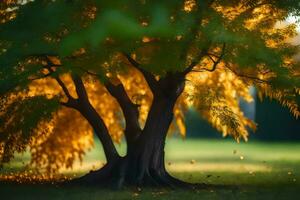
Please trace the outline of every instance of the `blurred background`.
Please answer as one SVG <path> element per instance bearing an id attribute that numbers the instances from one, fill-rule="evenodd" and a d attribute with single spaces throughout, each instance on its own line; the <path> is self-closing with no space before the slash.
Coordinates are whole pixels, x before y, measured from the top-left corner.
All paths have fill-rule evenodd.
<path id="1" fill-rule="evenodd" d="M 273 100 L 266 99 L 262 101 L 256 96 L 256 94 L 254 87 L 251 92 L 255 99 L 255 101 L 251 103 L 247 103 L 243 101 L 240 102 L 246 116 L 254 121 L 258 124 L 257 131 L 250 133 L 249 140 L 278 141 L 282 140 L 287 141 L 300 141 L 300 119 L 296 119 L 289 111 L 287 107 L 282 107 L 280 104 Z M 187 137 L 192 138 L 221 138 L 222 134 L 220 133 L 209 124 L 195 111 L 192 108 L 188 113 L 186 117 Z"/>
<path id="2" fill-rule="evenodd" d="M 250 132 L 249 138 L 250 140 L 273 141 L 300 141 L 300 119 L 297 119 L 290 113 L 288 108 L 281 106 L 278 102 L 268 99 L 264 99 L 262 102 L 258 97 L 255 88 L 251 88 L 251 93 L 255 100 L 251 103 L 248 103 L 241 100 L 240 104 L 243 109 L 245 115 L 254 121 L 258 124 L 256 133 Z M 188 138 L 212 138 L 214 139 L 222 137 L 222 134 L 217 131 L 192 109 L 188 113 L 186 117 L 187 135 Z M 300 35 L 299 35 L 291 40 L 292 43 L 300 45 Z M 295 22 L 298 20 L 294 18 L 290 18 L 286 21 L 291 22 Z M 295 59 L 300 60 L 300 52 Z M 285 23 L 281 22 L 283 23 L 278 25 L 280 26 Z M 298 30 L 300 33 L 300 26 Z"/>

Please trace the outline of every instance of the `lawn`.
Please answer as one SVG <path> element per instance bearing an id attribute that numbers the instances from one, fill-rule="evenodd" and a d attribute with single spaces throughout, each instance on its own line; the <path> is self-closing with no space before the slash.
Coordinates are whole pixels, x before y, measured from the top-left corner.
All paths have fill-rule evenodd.
<path id="1" fill-rule="evenodd" d="M 95 187 L 82 187 L 64 188 L 55 186 L 4 184 L 0 184 L 0 199 L 79 199 L 106 199 L 186 199 L 190 200 L 195 199 L 297 199 L 300 195 L 300 143 L 264 143 L 250 140 L 248 143 L 237 143 L 231 140 L 194 140 L 168 139 L 166 149 L 166 164 L 169 171 L 175 176 L 190 182 L 206 183 L 212 186 L 208 189 L 188 190 L 144 189 L 140 191 L 133 189 L 118 191 L 102 190 Z M 95 158 L 104 158 L 101 151 L 93 150 L 87 154 L 83 164 L 77 164 L 73 170 L 64 170 L 63 173 L 80 175 L 91 169 L 100 167 L 105 161 L 100 161 Z M 22 156 L 18 155 L 14 162 L 4 168 L 1 173 L 9 173 L 16 170 L 20 170 L 28 160 L 28 153 Z M 124 153 L 124 144 L 118 147 L 120 152 Z M 100 145 L 96 143 L 96 148 Z"/>

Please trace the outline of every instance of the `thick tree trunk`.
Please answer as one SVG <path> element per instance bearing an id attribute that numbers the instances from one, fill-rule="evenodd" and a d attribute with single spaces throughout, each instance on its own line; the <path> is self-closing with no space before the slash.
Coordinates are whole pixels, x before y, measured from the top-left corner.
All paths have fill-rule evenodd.
<path id="1" fill-rule="evenodd" d="M 185 186 L 191 186 L 170 176 L 165 168 L 164 152 L 166 136 L 173 119 L 173 111 L 176 100 L 183 90 L 184 84 L 179 84 L 171 79 L 165 81 L 161 81 L 159 89 L 162 89 L 155 92 L 151 108 L 148 114 L 148 117 L 143 130 L 137 128 L 137 116 L 133 114 L 134 109 L 130 108 L 128 105 L 132 106 L 126 97 L 123 89 L 119 85 L 118 87 L 110 85 L 109 88 L 110 93 L 118 100 L 125 116 L 126 122 L 126 127 L 125 134 L 127 138 L 127 155 L 124 157 L 119 157 L 112 162 L 107 163 L 102 169 L 90 173 L 75 181 L 81 183 L 99 184 L 111 186 L 118 188 L 125 186 L 164 186 L 168 187 Z M 94 112 L 84 112 L 88 114 L 85 118 L 89 119 Z M 94 121 L 88 121 L 92 124 Z"/>
<path id="2" fill-rule="evenodd" d="M 133 143 L 128 143 L 128 145 L 133 145 L 128 148 L 127 156 L 123 157 L 120 157 L 113 162 L 109 162 L 108 164 L 98 171 L 93 172 L 75 181 L 78 182 L 96 184 L 100 184 L 112 186 L 119 188 L 125 185 L 146 186 L 144 185 L 159 186 L 174 186 L 176 183 L 171 180 L 165 169 L 164 154 L 165 139 L 171 122 L 173 118 L 173 109 L 174 103 L 170 103 L 169 101 L 164 101 L 160 99 L 155 99 L 150 112 L 144 129 L 142 132 L 140 137 Z M 86 118 L 90 118 L 90 116 L 86 116 Z"/>
<path id="3" fill-rule="evenodd" d="M 160 172 L 163 170 L 162 167 L 164 167 L 164 162 L 162 163 L 164 155 L 164 151 L 165 141 L 168 130 L 173 118 L 173 108 L 175 102 L 171 102 L 167 99 L 157 98 L 155 97 L 150 111 L 148 115 L 148 118 L 144 128 L 141 136 L 137 142 L 137 148 L 134 156 L 138 159 L 137 170 L 136 169 L 137 175 L 137 183 L 142 184 L 150 177 L 149 181 L 153 181 L 154 184 L 162 184 L 162 180 L 159 179 Z"/>

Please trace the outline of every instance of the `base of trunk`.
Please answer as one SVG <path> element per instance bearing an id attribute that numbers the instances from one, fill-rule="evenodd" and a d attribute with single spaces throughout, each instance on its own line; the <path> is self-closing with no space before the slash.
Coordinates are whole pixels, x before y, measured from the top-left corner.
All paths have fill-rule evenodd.
<path id="1" fill-rule="evenodd" d="M 167 172 L 163 166 L 159 169 L 147 169 L 141 179 L 139 173 L 131 171 L 132 169 L 128 163 L 125 158 L 123 158 L 113 163 L 107 164 L 103 167 L 97 171 L 93 171 L 79 178 L 73 179 L 66 184 L 77 185 L 83 185 L 85 186 L 90 185 L 94 186 L 96 185 L 105 188 L 120 189 L 126 187 L 161 187 L 173 189 L 178 188 L 188 188 L 192 189 L 197 188 L 207 188 L 207 184 L 196 184 L 185 182 L 174 177 Z M 136 175 L 139 174 L 139 176 Z"/>

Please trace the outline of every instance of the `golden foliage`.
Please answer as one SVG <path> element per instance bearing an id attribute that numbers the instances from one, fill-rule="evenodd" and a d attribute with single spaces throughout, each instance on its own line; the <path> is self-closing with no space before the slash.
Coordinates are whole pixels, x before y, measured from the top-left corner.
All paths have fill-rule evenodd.
<path id="1" fill-rule="evenodd" d="M 248 127 L 255 130 L 256 124 L 244 116 L 239 104 L 240 99 L 244 99 L 248 102 L 253 102 L 253 97 L 249 94 L 249 89 L 255 82 L 251 79 L 238 75 L 235 70 L 234 66 L 230 66 L 230 68 L 223 63 L 219 64 L 217 69 L 211 72 L 202 69 L 209 69 L 213 62 L 209 59 L 204 59 L 196 67 L 194 72 L 188 74 L 186 86 L 184 92 L 180 97 L 177 102 L 174 109 L 174 120 L 171 126 L 170 131 L 178 130 L 182 136 L 186 136 L 186 130 L 184 120 L 184 115 L 189 107 L 195 107 L 204 118 L 223 134 L 223 136 L 231 135 L 238 141 L 242 138 L 247 141 L 248 131 Z M 35 129 L 35 135 L 30 144 L 30 148 L 32 156 L 31 165 L 36 167 L 53 173 L 59 171 L 63 165 L 66 168 L 71 168 L 75 160 L 82 160 L 85 152 L 93 146 L 93 130 L 85 119 L 76 111 L 66 108 L 62 108 L 54 114 L 51 122 L 40 122 L 39 126 Z M 119 143 L 123 135 L 124 123 L 121 109 L 115 99 L 111 96 L 100 82 L 91 75 L 86 75 L 84 81 L 90 101 L 104 121 L 113 140 Z M 153 97 L 146 82 L 143 77 L 136 69 L 132 68 L 125 62 L 123 69 L 113 73 L 113 72 L 107 74 L 114 84 L 122 83 L 129 97 L 135 104 L 139 104 L 140 122 L 142 126 L 145 122 Z M 50 99 L 59 95 L 62 101 L 66 101 L 63 92 L 57 83 L 53 78 L 44 78 L 32 82 L 27 92 L 11 95 L 11 101 L 16 100 L 18 96 L 26 96 L 45 95 Z M 284 105 L 290 108 L 295 116 L 299 116 L 299 110 L 296 102 L 290 100 L 284 95 L 287 95 L 286 91 L 275 91 L 266 84 L 261 83 L 256 85 L 261 92 L 258 94 L 273 98 L 280 101 Z M 69 90 L 73 97 L 77 97 L 74 85 L 69 74 L 65 74 L 60 76 Z M 268 80 L 274 76 L 266 73 L 259 76 L 263 80 Z"/>
<path id="2" fill-rule="evenodd" d="M 246 140 L 248 135 L 247 127 L 255 129 L 255 123 L 245 117 L 239 105 L 239 102 L 241 98 L 249 102 L 253 101 L 253 97 L 249 93 L 250 84 L 245 82 L 231 71 L 222 66 L 221 66 L 213 72 L 190 73 L 187 78 L 189 80 L 186 89 L 186 91 L 190 97 L 188 99 L 188 103 L 195 106 L 202 115 L 216 128 L 223 133 L 223 136 L 231 135 L 238 140 L 242 138 Z M 198 68 L 199 70 L 203 68 L 199 64 Z"/>
<path id="3" fill-rule="evenodd" d="M 260 86 L 259 90 L 258 95 L 261 100 L 264 98 L 269 98 L 269 99 L 278 101 L 281 105 L 288 108 L 293 115 L 294 117 L 298 119 L 300 116 L 300 109 L 298 104 L 294 98 L 290 98 L 293 97 L 295 97 L 295 94 L 292 87 L 291 90 L 283 90 L 275 89 L 265 84 L 261 86 Z M 299 93 L 299 89 L 296 88 L 295 91 Z"/>
<path id="4" fill-rule="evenodd" d="M 86 151 L 90 149 L 93 145 L 93 131 L 88 123 L 79 113 L 69 109 L 63 108 L 54 114 L 52 121 L 45 123 L 41 122 L 35 131 L 36 135 L 33 140 L 30 146 L 31 156 L 31 165 L 36 167 L 38 169 L 46 169 L 46 171 L 51 173 L 56 172 L 64 167 L 67 168 L 71 168 L 76 160 L 82 161 Z"/>
<path id="5" fill-rule="evenodd" d="M 196 5 L 196 1 L 194 0 L 185 0 L 184 2 L 184 6 L 183 7 L 184 11 L 189 12 L 193 11 L 195 9 Z"/>

